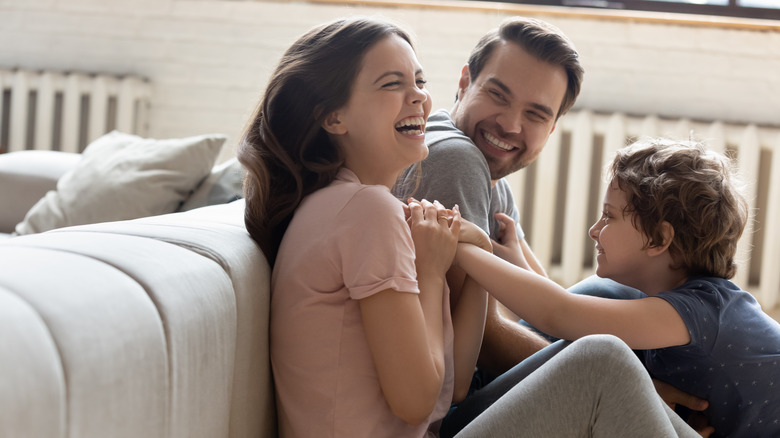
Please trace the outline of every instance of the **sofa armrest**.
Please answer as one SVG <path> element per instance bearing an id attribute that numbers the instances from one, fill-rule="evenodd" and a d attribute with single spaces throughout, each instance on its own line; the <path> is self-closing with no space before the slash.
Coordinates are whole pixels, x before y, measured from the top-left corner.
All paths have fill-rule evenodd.
<path id="1" fill-rule="evenodd" d="M 0 154 L 0 233 L 12 233 L 16 225 L 23 220 L 30 208 L 50 190 L 54 190 L 60 177 L 68 171 L 74 168 L 80 159 L 81 154 L 54 151 L 31 150 Z"/>

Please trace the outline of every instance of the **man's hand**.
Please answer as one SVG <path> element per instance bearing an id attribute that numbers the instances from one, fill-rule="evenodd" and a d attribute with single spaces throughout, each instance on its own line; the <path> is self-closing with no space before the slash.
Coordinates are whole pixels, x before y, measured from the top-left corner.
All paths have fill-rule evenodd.
<path id="1" fill-rule="evenodd" d="M 513 219 L 507 215 L 502 213 L 496 213 L 495 218 L 499 221 L 498 241 L 493 241 L 493 252 L 501 258 L 515 265 L 527 269 L 531 269 L 525 257 L 519 240 L 516 231 L 515 223 Z"/>
<path id="2" fill-rule="evenodd" d="M 702 413 L 708 406 L 708 401 L 702 399 L 687 393 L 669 384 L 656 379 L 652 379 L 654 385 L 657 392 L 666 404 L 673 410 L 679 405 L 686 407 L 694 412 L 687 418 L 687 423 L 703 437 L 709 437 L 714 431 L 714 427 L 710 426 L 706 416 Z"/>

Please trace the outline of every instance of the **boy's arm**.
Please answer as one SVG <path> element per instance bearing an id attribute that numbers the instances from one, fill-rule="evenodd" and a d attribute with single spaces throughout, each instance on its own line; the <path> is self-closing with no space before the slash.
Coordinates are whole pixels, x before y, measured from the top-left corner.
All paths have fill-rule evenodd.
<path id="1" fill-rule="evenodd" d="M 652 297 L 634 300 L 613 300 L 572 294 L 551 280 L 513 265 L 478 248 L 460 243 L 456 256 L 456 262 L 491 294 L 515 313 L 542 331 L 559 338 L 572 340 L 590 334 L 612 334 L 621 338 L 633 349 L 651 349 L 688 344 L 690 336 L 682 319 L 672 305 L 662 299 Z"/>

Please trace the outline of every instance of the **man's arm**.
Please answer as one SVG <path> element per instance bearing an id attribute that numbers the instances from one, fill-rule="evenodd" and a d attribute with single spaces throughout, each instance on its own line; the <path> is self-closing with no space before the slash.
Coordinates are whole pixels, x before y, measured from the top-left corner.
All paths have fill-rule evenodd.
<path id="1" fill-rule="evenodd" d="M 482 346 L 478 363 L 479 367 L 495 375 L 499 375 L 549 344 L 547 340 L 528 328 L 518 323 L 516 315 L 504 306 L 493 297 L 488 295 L 488 307 Z M 502 254 L 503 259 L 515 258 L 512 262 L 519 266 L 531 269 L 541 275 L 547 275 L 525 240 L 521 240 L 519 248 L 503 248 L 509 252 L 515 252 L 513 258 L 506 253 Z"/>
<path id="2" fill-rule="evenodd" d="M 547 273 L 535 255 L 526 241 L 523 239 L 519 242 L 521 247 L 523 255 L 531 270 L 544 277 L 548 277 Z"/>
<path id="3" fill-rule="evenodd" d="M 511 311 L 489 294 L 488 299 L 488 309 L 481 353 L 478 364 L 480 368 L 492 374 L 497 375 L 502 373 L 549 344 L 547 340 L 525 326 L 518 324 L 518 317 Z M 517 266 L 534 271 L 546 277 L 546 273 L 525 239 L 518 238 L 521 232 L 514 227 L 508 227 L 504 221 L 499 221 L 498 239 L 508 243 L 504 244 L 493 240 L 493 250 L 496 255 Z M 505 239 L 505 233 L 516 233 L 518 239 Z M 516 211 L 509 211 L 512 215 L 519 216 Z M 497 213 L 496 219 L 502 215 Z"/>
<path id="4" fill-rule="evenodd" d="M 488 296 L 488 306 L 482 345 L 478 362 L 480 368 L 494 375 L 500 375 L 525 359 L 548 345 L 548 341 L 526 327 L 519 324 L 514 320 L 508 319 L 501 314 L 500 305 L 492 296 Z"/>

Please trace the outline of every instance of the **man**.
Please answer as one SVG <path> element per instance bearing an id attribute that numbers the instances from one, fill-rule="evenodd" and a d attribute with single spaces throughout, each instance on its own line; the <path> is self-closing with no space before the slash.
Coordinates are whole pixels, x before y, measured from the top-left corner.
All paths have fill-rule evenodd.
<path id="1" fill-rule="evenodd" d="M 449 207 L 458 205 L 463 217 L 479 226 L 497 241 L 500 223 L 493 216 L 499 212 L 506 213 L 518 222 L 519 216 L 508 184 L 504 177 L 529 165 L 536 159 L 556 127 L 557 120 L 572 107 L 579 93 L 584 72 L 573 44 L 560 30 L 541 20 L 515 17 L 506 20 L 479 41 L 462 70 L 455 103 L 450 112 L 441 109 L 430 116 L 426 128 L 426 142 L 429 147 L 429 158 L 405 173 L 401 187 L 417 186 L 414 197 L 436 200 Z M 528 328 L 502 315 L 499 304 L 490 296 L 483 341 L 478 364 L 480 371 L 474 376 L 477 389 L 494 376 L 500 375 L 550 343 Z M 524 238 L 523 231 L 518 224 L 517 231 L 520 243 L 510 261 L 545 276 L 545 272 Z M 615 288 L 591 277 L 580 287 L 580 291 L 588 291 Z M 463 403 L 471 402 L 470 410 L 479 411 L 491 404 L 492 396 L 489 401 L 477 403 L 468 399 Z M 499 392 L 509 389 L 519 375 L 510 379 L 502 376 L 504 387 Z M 472 412 L 453 432 L 479 413 Z M 554 353 L 555 348 L 545 350 L 543 361 Z M 695 402 L 685 399 L 684 404 L 691 405 Z M 422 176 L 419 181 L 415 180 L 419 170 Z M 676 397 L 675 402 L 684 402 Z"/>
<path id="2" fill-rule="evenodd" d="M 556 125 L 558 118 L 570 109 L 579 93 L 583 72 L 577 53 L 570 41 L 557 29 L 542 21 L 520 17 L 507 20 L 480 40 L 461 72 L 456 101 L 451 111 L 440 110 L 430 116 L 426 129 L 426 142 L 430 148 L 429 156 L 422 164 L 422 178 L 414 196 L 420 198 L 435 199 L 447 206 L 459 205 L 462 216 L 478 225 L 496 240 L 499 226 L 493 216 L 498 212 L 506 213 L 517 221 L 519 217 L 508 183 L 503 177 L 527 166 L 536 159 Z M 548 341 L 514 321 L 503 318 L 495 301 L 491 297 L 479 365 L 481 369 L 500 374 L 547 345 Z M 545 276 L 544 270 L 523 238 L 522 228 L 518 227 L 522 250 L 518 256 L 533 270 Z M 417 169 L 410 169 L 405 175 L 410 180 Z"/>

